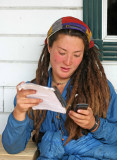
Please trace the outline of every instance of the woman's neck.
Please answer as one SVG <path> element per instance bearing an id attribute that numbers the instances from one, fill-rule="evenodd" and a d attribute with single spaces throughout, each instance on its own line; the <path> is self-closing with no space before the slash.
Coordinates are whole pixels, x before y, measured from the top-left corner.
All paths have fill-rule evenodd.
<path id="1" fill-rule="evenodd" d="M 52 81 L 52 87 L 56 86 L 62 95 L 64 89 L 66 85 L 66 83 L 60 84 L 59 85 L 57 84 Z"/>
<path id="2" fill-rule="evenodd" d="M 61 78 L 61 79 L 58 78 L 52 74 L 52 87 L 55 86 L 59 89 L 60 93 L 62 94 L 63 91 L 66 85 L 70 78 L 64 79 Z"/>
<path id="3" fill-rule="evenodd" d="M 52 81 L 55 85 L 59 86 L 60 85 L 64 85 L 65 84 L 66 85 L 69 80 L 69 78 L 65 79 L 60 79 L 56 78 L 53 74 L 52 76 Z"/>

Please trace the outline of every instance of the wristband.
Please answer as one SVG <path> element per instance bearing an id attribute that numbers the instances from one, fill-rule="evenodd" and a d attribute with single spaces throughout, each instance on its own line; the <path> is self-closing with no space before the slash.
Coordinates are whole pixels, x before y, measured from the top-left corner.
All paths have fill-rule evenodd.
<path id="1" fill-rule="evenodd" d="M 99 124 L 99 119 L 97 115 L 95 117 L 95 122 L 94 126 L 90 129 L 89 130 L 91 133 L 95 128 L 96 130 L 96 128 Z"/>

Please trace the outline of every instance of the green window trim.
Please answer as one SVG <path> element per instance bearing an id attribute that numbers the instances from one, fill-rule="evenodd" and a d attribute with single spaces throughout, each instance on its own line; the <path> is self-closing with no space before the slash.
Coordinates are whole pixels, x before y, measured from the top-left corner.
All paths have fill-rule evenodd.
<path id="1" fill-rule="evenodd" d="M 117 42 L 103 42 L 102 37 L 102 0 L 83 0 L 83 21 L 88 25 L 92 32 L 93 40 L 94 38 L 94 43 L 100 48 L 102 56 L 101 55 L 101 60 L 113 60 L 113 61 L 117 60 Z"/>

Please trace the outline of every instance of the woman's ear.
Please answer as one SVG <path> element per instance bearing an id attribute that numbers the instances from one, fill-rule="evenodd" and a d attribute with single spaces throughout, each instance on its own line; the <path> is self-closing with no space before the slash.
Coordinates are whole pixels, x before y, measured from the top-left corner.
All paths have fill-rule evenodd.
<path id="1" fill-rule="evenodd" d="M 48 44 L 48 52 L 50 53 L 51 48 L 50 47 Z"/>

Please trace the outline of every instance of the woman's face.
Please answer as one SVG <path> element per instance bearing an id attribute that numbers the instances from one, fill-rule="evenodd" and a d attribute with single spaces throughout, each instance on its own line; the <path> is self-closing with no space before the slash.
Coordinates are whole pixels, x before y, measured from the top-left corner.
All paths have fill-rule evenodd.
<path id="1" fill-rule="evenodd" d="M 50 61 L 52 68 L 52 73 L 55 80 L 60 82 L 61 81 L 68 80 L 75 71 L 81 62 L 83 58 L 84 48 L 84 44 L 82 39 L 75 36 L 71 36 L 62 34 L 60 34 L 57 39 L 53 44 L 52 47 L 49 47 L 48 45 L 48 50 L 50 54 Z"/>

